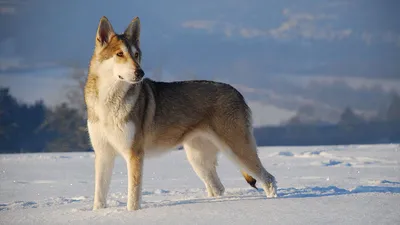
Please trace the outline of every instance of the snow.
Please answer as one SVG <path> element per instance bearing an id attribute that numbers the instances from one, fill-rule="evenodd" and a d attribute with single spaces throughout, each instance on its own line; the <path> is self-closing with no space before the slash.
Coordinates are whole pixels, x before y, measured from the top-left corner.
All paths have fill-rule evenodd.
<path id="1" fill-rule="evenodd" d="M 400 146 L 395 144 L 388 145 L 287 147 L 259 147 L 259 155 L 267 170 L 278 179 L 278 199 L 266 199 L 262 189 L 258 191 L 250 187 L 241 176 L 237 167 L 221 154 L 218 172 L 226 190 L 225 196 L 213 198 L 207 197 L 204 185 L 194 172 L 186 158 L 184 151 L 174 151 L 159 157 L 145 160 L 142 210 L 130 212 L 126 210 L 127 177 L 124 161 L 118 157 L 114 171 L 108 201 L 109 207 L 98 211 L 91 211 L 94 188 L 94 153 L 57 153 L 0 155 L 0 224 L 164 224 L 400 224 Z"/>

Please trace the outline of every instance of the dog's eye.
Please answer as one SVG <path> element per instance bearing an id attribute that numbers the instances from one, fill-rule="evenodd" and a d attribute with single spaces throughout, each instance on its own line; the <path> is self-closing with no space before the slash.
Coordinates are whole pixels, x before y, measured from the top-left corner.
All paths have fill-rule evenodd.
<path id="1" fill-rule="evenodd" d="M 138 58 L 139 57 L 139 53 L 137 51 L 134 55 L 135 58 Z"/>
<path id="2" fill-rule="evenodd" d="M 121 51 L 122 52 L 118 52 L 116 55 L 119 57 L 123 57 L 123 52 Z"/>

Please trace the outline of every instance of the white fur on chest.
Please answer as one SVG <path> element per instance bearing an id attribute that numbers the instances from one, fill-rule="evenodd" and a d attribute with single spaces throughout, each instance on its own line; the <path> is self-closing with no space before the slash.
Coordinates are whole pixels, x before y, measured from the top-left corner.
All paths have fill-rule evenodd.
<path id="1" fill-rule="evenodd" d="M 91 140 L 99 143 L 100 146 L 107 145 L 111 146 L 116 151 L 122 154 L 128 151 L 131 151 L 136 130 L 135 124 L 131 120 L 126 120 L 136 101 L 136 96 L 125 96 L 130 86 L 124 82 L 117 80 L 113 77 L 102 77 L 98 85 L 99 94 L 97 98 L 93 97 L 89 103 L 93 109 L 98 118 L 96 122 L 88 124 L 90 131 Z"/>
<path id="2" fill-rule="evenodd" d="M 94 110 L 99 120 L 94 123 L 89 122 L 89 125 L 91 128 L 90 136 L 96 136 L 90 139 L 92 139 L 100 141 L 110 145 L 113 149 L 123 155 L 127 152 L 131 151 L 133 143 L 136 130 L 135 123 L 134 125 L 133 121 L 126 120 L 127 114 L 130 110 L 126 107 L 134 103 L 127 102 L 122 108 L 112 105 L 104 105 L 101 100 L 95 102 L 94 106 Z"/>
<path id="3" fill-rule="evenodd" d="M 92 141 L 101 142 L 97 144 L 103 146 L 109 145 L 112 146 L 113 150 L 117 151 L 123 155 L 131 150 L 133 143 L 136 129 L 134 123 L 130 121 L 124 124 L 112 124 L 108 123 L 106 124 L 101 121 L 97 121 L 96 123 L 89 122 L 88 126 L 89 126 L 90 137 Z"/>

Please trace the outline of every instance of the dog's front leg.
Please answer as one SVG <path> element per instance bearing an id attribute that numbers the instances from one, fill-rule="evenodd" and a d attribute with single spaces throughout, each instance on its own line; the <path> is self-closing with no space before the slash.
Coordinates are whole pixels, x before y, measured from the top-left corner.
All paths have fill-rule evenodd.
<path id="1" fill-rule="evenodd" d="M 95 153 L 95 188 L 94 199 L 93 210 L 101 209 L 106 207 L 106 200 L 110 184 L 115 158 L 115 151 L 107 141 L 100 131 L 101 131 L 97 124 L 88 123 L 88 129 L 89 133 L 91 142 Z"/>
<path id="2" fill-rule="evenodd" d="M 130 152 L 126 158 L 127 163 L 128 177 L 128 196 L 127 207 L 128 211 L 140 209 L 141 200 L 142 178 L 143 167 L 144 155 L 144 151 L 142 147 L 134 147 Z"/>
<path id="3" fill-rule="evenodd" d="M 95 188 L 94 201 L 93 210 L 101 209 L 106 207 L 106 200 L 109 189 L 112 173 L 114 165 L 115 154 L 110 151 L 108 152 L 96 152 L 95 159 Z"/>

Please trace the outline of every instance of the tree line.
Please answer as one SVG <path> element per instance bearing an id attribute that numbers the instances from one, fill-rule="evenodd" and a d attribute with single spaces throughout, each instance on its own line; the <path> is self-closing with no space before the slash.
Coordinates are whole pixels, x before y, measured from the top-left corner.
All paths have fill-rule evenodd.
<path id="1" fill-rule="evenodd" d="M 46 106 L 43 101 L 38 101 L 32 104 L 28 104 L 20 102 L 10 94 L 9 88 L 0 87 L 0 153 L 52 152 L 92 151 L 87 131 L 82 92 L 83 81 L 79 86 L 72 90 L 67 101 L 53 107 Z M 301 114 L 310 114 L 310 109 L 303 109 L 286 123 L 275 127 L 268 126 L 255 129 L 257 144 L 262 145 L 322 145 L 387 143 L 400 142 L 400 97 L 394 93 L 390 105 L 380 115 L 368 119 L 356 113 L 349 107 L 344 110 L 339 121 L 335 124 L 326 124 L 316 121 L 312 122 L 308 119 L 302 119 Z"/>
<path id="2" fill-rule="evenodd" d="M 313 108 L 308 106 L 300 108 L 297 114 L 280 126 L 270 127 L 271 126 L 256 128 L 254 132 L 258 145 L 273 146 L 285 145 L 288 146 L 311 145 L 336 145 L 359 144 L 397 143 L 400 143 L 400 97 L 393 92 L 390 103 L 385 109 L 380 110 L 380 114 L 368 118 L 355 112 L 349 107 L 345 108 L 341 114 L 339 121 L 335 124 L 329 123 L 325 123 L 315 118 L 306 115 L 312 115 Z"/>
<path id="3" fill-rule="evenodd" d="M 58 152 L 81 151 L 90 151 L 90 145 L 83 114 L 77 109 L 72 107 L 67 103 L 62 103 L 54 107 L 47 107 L 43 101 L 38 101 L 32 104 L 28 104 L 20 102 L 10 94 L 9 88 L 0 87 L 0 153 L 14 153 L 37 152 Z"/>

